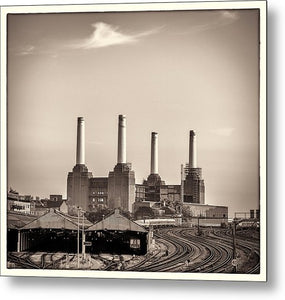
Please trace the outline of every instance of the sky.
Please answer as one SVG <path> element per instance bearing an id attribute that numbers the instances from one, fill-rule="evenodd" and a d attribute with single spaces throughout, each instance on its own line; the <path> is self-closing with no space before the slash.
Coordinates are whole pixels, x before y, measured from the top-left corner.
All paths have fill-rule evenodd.
<path id="1" fill-rule="evenodd" d="M 86 128 L 86 165 L 95 177 L 106 176 L 115 167 L 117 156 L 117 123 L 119 114 L 125 114 L 127 119 L 127 161 L 131 163 L 138 184 L 150 174 L 150 143 L 152 131 L 158 132 L 159 150 L 159 174 L 167 184 L 180 184 L 180 164 L 188 162 L 189 129 L 195 130 L 197 135 L 198 165 L 202 169 L 206 192 L 206 204 L 229 206 L 229 214 L 257 209 L 259 204 L 259 156 L 258 152 L 259 92 L 259 49 L 258 10 L 210 10 L 205 11 L 140 12 L 115 13 L 31 14 L 8 16 L 8 185 L 22 194 L 44 197 L 54 194 L 66 194 L 66 180 L 75 163 L 77 117 L 84 117 Z"/>

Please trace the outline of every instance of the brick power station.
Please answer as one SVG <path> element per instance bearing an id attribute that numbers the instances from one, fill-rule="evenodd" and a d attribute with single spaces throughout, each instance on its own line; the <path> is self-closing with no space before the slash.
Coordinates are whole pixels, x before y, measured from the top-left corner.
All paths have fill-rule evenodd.
<path id="1" fill-rule="evenodd" d="M 133 212 L 138 207 L 146 204 L 151 207 L 154 203 L 179 202 L 185 204 L 189 203 L 198 204 L 205 204 L 205 190 L 204 181 L 202 178 L 202 169 L 197 167 L 196 133 L 190 129 L 189 144 L 189 164 L 186 164 L 182 171 L 185 175 L 185 180 L 182 176 L 181 185 L 167 185 L 161 178 L 158 172 L 158 134 L 152 131 L 151 138 L 151 160 L 150 173 L 147 179 L 141 184 L 135 184 L 135 173 L 132 169 L 131 163 L 127 163 L 126 152 L 126 116 L 119 114 L 118 123 L 118 148 L 117 163 L 112 171 L 110 171 L 108 177 L 94 177 L 85 164 L 85 125 L 84 118 L 79 117 L 77 121 L 77 137 L 76 164 L 71 172 L 69 172 L 67 180 L 67 199 L 70 206 L 80 206 L 83 210 L 92 211 L 107 207 L 111 209 L 119 208 L 125 211 Z"/>

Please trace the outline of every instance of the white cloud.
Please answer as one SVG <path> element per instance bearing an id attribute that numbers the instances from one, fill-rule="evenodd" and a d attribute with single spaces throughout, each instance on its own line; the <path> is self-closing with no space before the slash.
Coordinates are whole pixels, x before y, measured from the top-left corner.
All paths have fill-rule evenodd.
<path id="1" fill-rule="evenodd" d="M 216 128 L 218 129 L 214 129 L 210 131 L 215 134 L 220 136 L 227 137 L 231 136 L 235 129 L 236 128 Z"/>
<path id="2" fill-rule="evenodd" d="M 222 11 L 221 13 L 221 17 L 225 19 L 234 20 L 240 19 L 239 18 L 239 16 L 237 12 L 233 11 Z"/>
<path id="3" fill-rule="evenodd" d="M 93 33 L 87 38 L 76 42 L 70 45 L 72 48 L 79 49 L 89 49 L 106 47 L 116 45 L 125 44 L 129 44 L 133 43 L 138 42 L 141 37 L 150 35 L 158 32 L 160 29 L 156 29 L 147 31 L 132 35 L 120 32 L 118 27 L 115 27 L 108 24 L 101 22 L 99 22 L 91 25 L 95 28 L 94 29 Z"/>
<path id="4" fill-rule="evenodd" d="M 21 56 L 30 55 L 34 53 L 35 47 L 31 45 L 26 45 L 28 46 L 25 46 L 20 49 L 16 52 L 16 56 L 17 55 Z"/>
<path id="5" fill-rule="evenodd" d="M 208 30 L 212 30 L 217 28 L 231 24 L 238 20 L 240 17 L 238 13 L 239 12 L 233 11 L 224 10 L 220 11 L 217 11 L 214 16 L 216 17 L 209 19 L 211 20 L 202 24 L 194 25 L 191 29 L 181 33 L 178 33 L 183 35 L 188 34 L 206 31 Z"/>

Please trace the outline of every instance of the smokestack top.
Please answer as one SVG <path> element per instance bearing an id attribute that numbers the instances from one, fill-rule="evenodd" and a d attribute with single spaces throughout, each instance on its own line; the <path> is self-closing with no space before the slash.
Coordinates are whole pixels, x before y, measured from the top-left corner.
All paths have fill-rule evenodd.
<path id="1" fill-rule="evenodd" d="M 194 130 L 190 130 L 189 143 L 189 167 L 192 168 L 197 168 L 197 160 L 196 143 L 196 134 Z"/>
<path id="2" fill-rule="evenodd" d="M 152 132 L 151 135 L 151 174 L 158 174 L 158 133 L 156 132 Z"/>
<path id="3" fill-rule="evenodd" d="M 82 117 L 78 117 L 77 120 L 77 141 L 76 160 L 76 165 L 84 165 L 85 163 L 85 125 L 84 118 Z"/>
<path id="4" fill-rule="evenodd" d="M 117 163 L 126 163 L 126 116 L 124 115 L 119 115 L 118 118 L 118 150 Z"/>

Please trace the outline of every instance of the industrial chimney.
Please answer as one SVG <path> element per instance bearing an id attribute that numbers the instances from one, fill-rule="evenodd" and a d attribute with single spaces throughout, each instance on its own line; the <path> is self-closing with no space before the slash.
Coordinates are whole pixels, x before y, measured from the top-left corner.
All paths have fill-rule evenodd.
<path id="1" fill-rule="evenodd" d="M 108 181 L 108 196 L 107 201 L 109 209 L 114 209 L 119 208 L 125 211 L 132 211 L 135 200 L 135 174 L 131 167 L 131 163 L 127 163 L 126 156 L 126 115 L 119 115 L 118 120 L 118 142 L 117 163 L 114 168 L 114 170 L 109 172 Z"/>
<path id="2" fill-rule="evenodd" d="M 196 145 L 196 137 L 195 139 L 196 134 L 194 130 L 190 130 L 189 147 L 189 168 L 197 168 L 197 162 Z"/>
<path id="3" fill-rule="evenodd" d="M 117 163 L 125 164 L 126 162 L 126 116 L 124 115 L 119 115 L 118 122 L 118 152 Z"/>
<path id="4" fill-rule="evenodd" d="M 88 210 L 89 200 L 89 179 L 93 177 L 91 172 L 89 172 L 87 167 L 85 164 L 85 122 L 83 117 L 77 117 L 77 134 L 76 157 L 76 164 L 73 168 L 72 172 L 68 172 L 67 185 L 67 197 L 70 206 L 78 206 L 85 210 Z"/>
<path id="5" fill-rule="evenodd" d="M 156 132 L 152 132 L 151 135 L 151 174 L 158 174 L 158 134 Z"/>
<path id="6" fill-rule="evenodd" d="M 78 117 L 77 124 L 77 142 L 76 161 L 76 165 L 84 165 L 85 163 L 85 125 L 84 118 L 82 117 Z"/>

